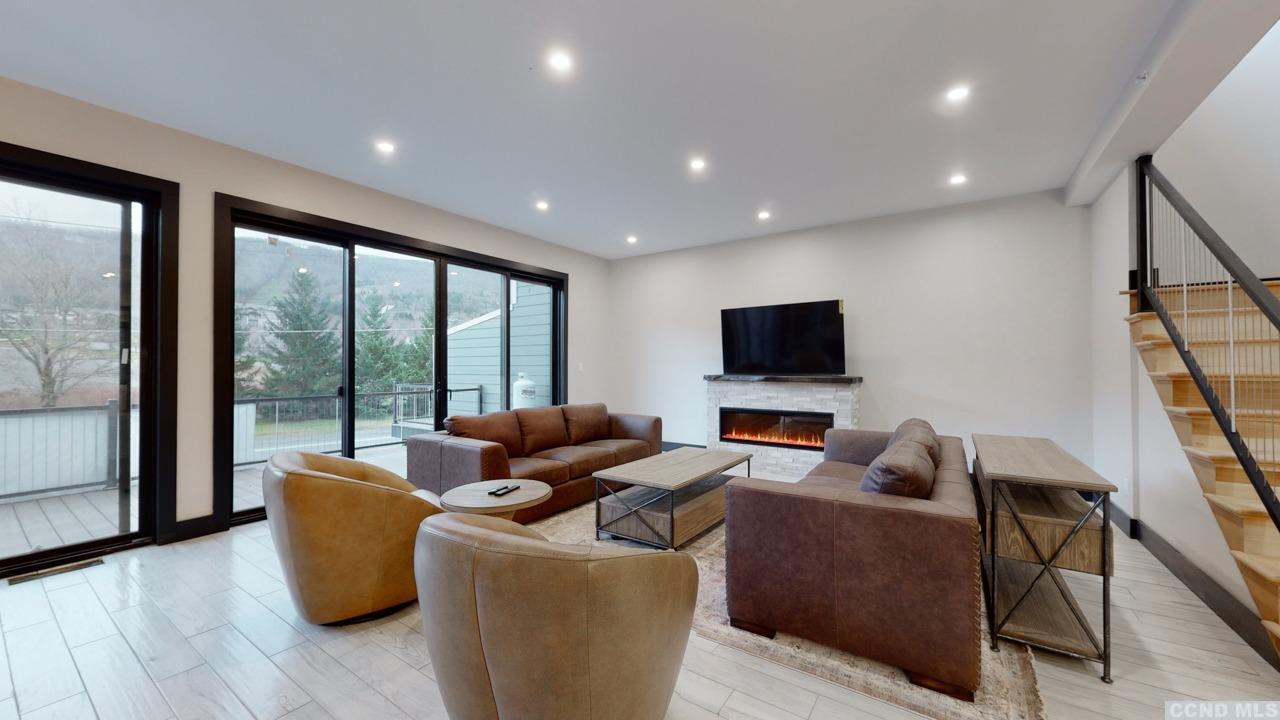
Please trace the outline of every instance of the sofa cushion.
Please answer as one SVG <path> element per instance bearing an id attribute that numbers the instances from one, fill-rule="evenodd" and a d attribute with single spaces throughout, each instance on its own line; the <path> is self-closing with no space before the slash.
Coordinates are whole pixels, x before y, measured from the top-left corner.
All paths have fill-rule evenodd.
<path id="1" fill-rule="evenodd" d="M 584 443 L 609 438 L 610 420 L 606 405 L 602 403 L 586 404 L 563 405 L 562 409 L 569 438 L 569 445 L 579 445 Z"/>
<path id="2" fill-rule="evenodd" d="M 514 411 L 519 422 L 520 433 L 524 455 L 531 456 L 540 451 L 570 444 L 562 410 L 558 405 L 550 407 L 518 409 Z"/>
<path id="3" fill-rule="evenodd" d="M 872 462 L 864 474 L 860 485 L 861 491 L 918 498 L 929 498 L 932 492 L 935 473 L 935 466 L 924 445 L 917 442 L 905 441 L 892 444 Z"/>
<path id="4" fill-rule="evenodd" d="M 643 440 L 627 439 L 603 439 L 583 443 L 584 446 L 604 448 L 613 451 L 615 456 L 614 464 L 619 465 L 648 457 L 652 454 L 649 443 Z"/>
<path id="5" fill-rule="evenodd" d="M 921 418 L 910 418 L 899 425 L 890 437 L 889 445 L 905 440 L 909 440 L 920 443 L 925 447 L 932 462 L 936 466 L 941 462 L 940 441 L 931 424 Z"/>
<path id="6" fill-rule="evenodd" d="M 521 457 L 510 459 L 510 467 L 512 478 L 521 479 L 537 480 L 555 486 L 567 482 L 570 478 L 569 464 L 545 458 Z"/>
<path id="7" fill-rule="evenodd" d="M 570 445 L 544 450 L 537 453 L 532 457 L 554 460 L 568 464 L 570 479 L 589 476 L 596 471 L 612 467 L 616 464 L 613 450 L 605 448 L 586 446 L 574 446 Z"/>
<path id="8" fill-rule="evenodd" d="M 510 411 L 500 411 L 477 416 L 451 416 L 445 419 L 445 429 L 450 435 L 500 443 L 505 447 L 509 457 L 523 456 L 520 424 L 515 413 Z"/>
<path id="9" fill-rule="evenodd" d="M 806 482 L 810 476 L 817 476 L 831 478 L 839 478 L 844 480 L 848 483 L 860 483 L 867 468 L 863 466 L 839 461 L 821 461 L 800 482 Z"/>

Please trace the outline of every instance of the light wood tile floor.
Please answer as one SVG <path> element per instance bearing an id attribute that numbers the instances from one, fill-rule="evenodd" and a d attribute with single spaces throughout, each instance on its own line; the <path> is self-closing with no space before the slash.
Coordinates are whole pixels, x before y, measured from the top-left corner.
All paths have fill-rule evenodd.
<path id="1" fill-rule="evenodd" d="M 321 627 L 302 622 L 293 610 L 265 524 L 257 523 L 213 536 L 169 546 L 144 548 L 107 557 L 101 566 L 0 589 L 0 718 L 322 718 L 386 718 L 445 719 L 416 608 L 357 626 Z M 1095 665 L 1042 654 L 1037 657 L 1040 685 L 1052 720 L 1084 718 L 1160 718 L 1165 699 L 1272 699 L 1280 697 L 1280 675 L 1243 643 L 1140 545 L 1117 534 L 1115 595 L 1115 685 L 1101 684 Z M 667 718 L 674 720 L 732 718 L 832 720 L 850 718 L 896 719 L 918 717 L 877 700 L 693 635 Z M 1081 596 L 1096 592 L 1096 578 L 1071 574 L 1069 580 Z M 1096 614 L 1100 606 L 1081 598 L 1086 610 Z"/>

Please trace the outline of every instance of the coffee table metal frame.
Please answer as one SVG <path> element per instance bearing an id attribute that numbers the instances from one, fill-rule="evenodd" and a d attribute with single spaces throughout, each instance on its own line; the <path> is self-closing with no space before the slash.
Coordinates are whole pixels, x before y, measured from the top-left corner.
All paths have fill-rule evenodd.
<path id="1" fill-rule="evenodd" d="M 674 512 L 676 507 L 675 498 L 676 493 L 685 488 L 670 489 L 634 484 L 629 487 L 642 487 L 658 491 L 658 495 L 634 507 L 624 497 L 607 485 L 615 481 L 595 478 L 595 512 L 596 540 L 601 539 L 601 533 L 606 533 L 614 537 L 626 539 L 661 549 L 675 550 L 675 527 Z M 655 542 L 606 529 L 629 516 L 633 515 L 658 538 L 664 537 L 639 511 L 665 499 L 667 503 L 668 531 L 665 537 L 666 543 Z M 611 495 L 628 510 L 602 526 L 600 520 L 601 487 Z M 747 477 L 751 477 L 751 457 L 745 459 Z M 744 464 L 738 463 L 730 468 Z"/>

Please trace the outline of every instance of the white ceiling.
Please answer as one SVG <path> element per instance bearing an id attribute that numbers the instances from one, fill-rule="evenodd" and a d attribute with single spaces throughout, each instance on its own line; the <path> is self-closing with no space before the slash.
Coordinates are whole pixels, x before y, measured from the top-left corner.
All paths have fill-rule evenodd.
<path id="1" fill-rule="evenodd" d="M 805 0 L 577 0 L 375 0 L 221 0 L 214 2 L 43 0 L 6 3 L 0 28 L 1 75 L 605 257 L 614 258 L 1063 186 L 1127 88 L 1175 0 Z M 568 48 L 576 63 L 570 79 L 553 78 L 544 60 L 551 46 Z M 958 82 L 973 87 L 963 108 L 946 107 L 941 94 Z M 371 142 L 385 135 L 400 147 L 391 161 L 377 157 Z M 686 161 L 698 152 L 710 163 L 704 179 L 691 180 Z M 958 170 L 971 180 L 958 189 L 946 182 Z M 762 206 L 774 214 L 767 224 L 755 220 Z M 552 204 L 544 215 L 532 207 L 542 197 Z"/>

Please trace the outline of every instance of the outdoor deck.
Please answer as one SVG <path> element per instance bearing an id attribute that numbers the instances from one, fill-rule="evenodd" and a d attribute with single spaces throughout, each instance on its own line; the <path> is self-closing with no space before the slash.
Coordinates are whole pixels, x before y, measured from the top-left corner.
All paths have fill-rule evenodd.
<path id="1" fill-rule="evenodd" d="M 79 489 L 59 493 L 55 491 L 40 495 L 0 499 L 0 559 L 118 534 L 118 490 Z M 261 475 L 265 462 L 237 467 L 233 479 L 233 510 L 262 507 Z M 403 444 L 357 450 L 357 458 L 386 468 L 402 476 L 406 474 L 406 452 Z M 137 482 L 131 495 L 131 527 L 137 528 L 138 506 Z"/>
<path id="2" fill-rule="evenodd" d="M 42 495 L 0 499 L 0 558 L 13 556 L 119 534 L 118 523 L 118 489 L 81 489 L 61 493 L 51 492 Z M 131 527 L 137 527 L 138 501 L 137 485 L 135 481 L 131 495 Z"/>
<path id="3" fill-rule="evenodd" d="M 265 463 L 255 463 L 236 467 L 233 480 L 233 512 L 263 506 L 264 502 L 262 494 L 261 479 Z M 360 449 L 356 450 L 356 459 L 383 467 L 403 477 L 406 476 L 407 464 L 406 447 L 402 444 Z"/>

